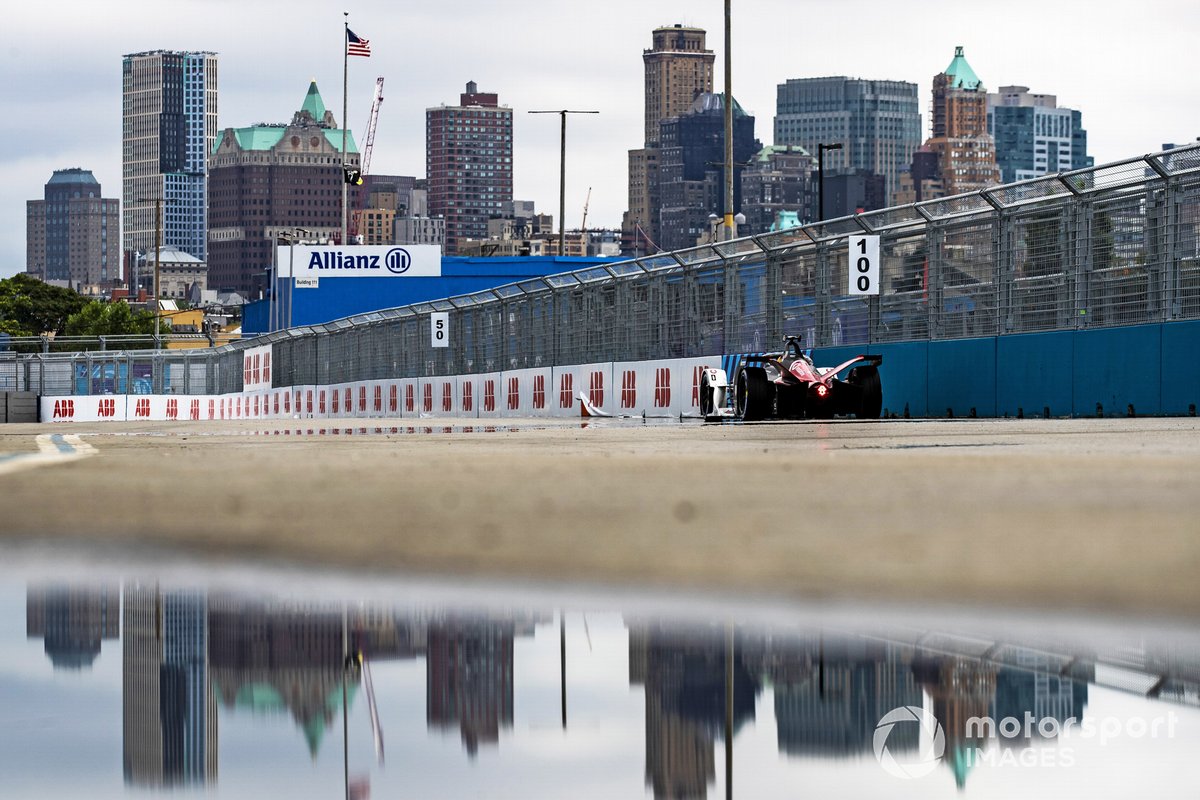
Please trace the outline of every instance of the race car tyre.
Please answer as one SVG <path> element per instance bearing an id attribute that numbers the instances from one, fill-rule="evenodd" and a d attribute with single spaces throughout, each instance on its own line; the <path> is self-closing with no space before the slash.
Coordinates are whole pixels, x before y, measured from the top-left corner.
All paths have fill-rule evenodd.
<path id="1" fill-rule="evenodd" d="M 765 370 L 758 367 L 743 367 L 738 373 L 736 384 L 736 414 L 739 419 L 746 421 L 760 420 L 769 417 L 772 413 L 774 401 L 775 388 L 766 376 Z"/>
<path id="2" fill-rule="evenodd" d="M 882 389 L 877 367 L 868 365 L 853 368 L 849 373 L 847 382 L 858 387 L 861 395 L 858 408 L 854 411 L 858 419 L 879 419 L 882 409 Z"/>
<path id="3" fill-rule="evenodd" d="M 707 420 L 715 417 L 715 407 L 713 395 L 713 389 L 709 381 L 708 369 L 704 369 L 701 374 L 699 403 L 701 416 Z"/>

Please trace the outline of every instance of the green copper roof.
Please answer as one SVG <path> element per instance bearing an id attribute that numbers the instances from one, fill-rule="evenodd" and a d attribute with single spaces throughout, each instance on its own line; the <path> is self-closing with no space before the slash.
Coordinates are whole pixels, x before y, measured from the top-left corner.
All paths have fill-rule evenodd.
<path id="1" fill-rule="evenodd" d="M 956 46 L 954 59 L 943 73 L 951 77 L 950 87 L 975 91 L 984 91 L 983 83 L 977 76 L 964 57 L 962 46 Z"/>
<path id="2" fill-rule="evenodd" d="M 287 129 L 283 126 L 252 126 L 245 128 L 236 128 L 232 129 L 238 145 L 241 150 L 256 150 L 263 151 L 273 149 L 283 137 Z M 322 132 L 332 147 L 340 153 L 342 145 L 342 129 L 322 129 Z M 347 131 L 346 142 L 348 154 L 358 152 L 352 132 Z M 214 147 L 214 153 L 220 145 L 222 140 L 218 139 Z"/>
<path id="3" fill-rule="evenodd" d="M 311 83 L 301 109 L 310 113 L 316 121 L 321 122 L 325 114 L 326 109 L 314 79 Z"/>

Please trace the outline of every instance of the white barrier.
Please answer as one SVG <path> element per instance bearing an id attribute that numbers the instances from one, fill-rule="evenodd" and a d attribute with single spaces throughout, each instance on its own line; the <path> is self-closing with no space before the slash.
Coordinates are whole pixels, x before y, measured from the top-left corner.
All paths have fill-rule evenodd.
<path id="1" fill-rule="evenodd" d="M 721 357 L 588 364 L 454 376 L 362 381 L 322 386 L 303 386 L 255 389 L 224 395 L 121 395 L 40 397 L 40 419 L 47 422 L 398 418 L 439 418 L 569 417 L 581 415 L 580 394 L 597 410 L 615 416 L 673 417 L 698 413 L 700 367 L 720 364 Z"/>

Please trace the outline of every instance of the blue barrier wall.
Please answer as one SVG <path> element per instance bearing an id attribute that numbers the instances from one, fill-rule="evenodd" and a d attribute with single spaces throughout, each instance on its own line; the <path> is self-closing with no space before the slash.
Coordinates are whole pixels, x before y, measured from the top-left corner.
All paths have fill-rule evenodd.
<path id="1" fill-rule="evenodd" d="M 333 278 L 323 276 L 317 289 L 288 289 L 286 277 L 278 280 L 281 303 L 292 302 L 291 323 L 293 327 L 323 323 L 359 314 L 467 294 L 527 279 L 587 268 L 595 265 L 623 260 L 618 258 L 591 258 L 539 256 L 535 257 L 497 257 L 489 258 L 443 257 L 441 277 Z M 267 332 L 269 319 L 269 300 L 260 300 L 243 308 L 243 336 L 252 336 Z"/>
<path id="2" fill-rule="evenodd" d="M 881 371 L 885 410 L 902 416 L 907 405 L 911 416 L 943 417 L 952 409 L 955 417 L 968 416 L 973 407 L 979 416 L 1039 417 L 1047 408 L 1052 416 L 1096 416 L 1099 403 L 1105 416 L 1126 416 L 1131 405 L 1137 415 L 1185 415 L 1200 404 L 1200 321 L 951 340 L 893 343 L 854 347 L 821 348 L 812 353 L 818 366 L 830 366 L 861 353 L 884 355 Z"/>

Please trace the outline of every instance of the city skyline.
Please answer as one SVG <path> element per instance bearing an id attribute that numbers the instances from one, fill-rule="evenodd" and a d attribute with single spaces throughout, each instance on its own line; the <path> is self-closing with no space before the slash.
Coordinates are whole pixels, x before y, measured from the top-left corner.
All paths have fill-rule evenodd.
<path id="1" fill-rule="evenodd" d="M 568 142 L 566 227 L 578 226 L 587 189 L 593 187 L 589 216 L 595 226 L 618 227 L 627 201 L 627 149 L 642 139 L 644 108 L 642 51 L 653 28 L 678 23 L 704 28 L 717 58 L 716 83 L 723 82 L 722 7 L 716 2 L 681 13 L 677 5 L 659 2 L 549 11 L 535 24 L 512 27 L 501 9 L 460 1 L 398 15 L 382 4 L 364 3 L 349 9 L 356 32 L 372 41 L 372 57 L 351 63 L 349 128 L 364 126 L 376 75 L 389 78 L 372 168 L 379 173 L 423 175 L 424 109 L 453 97 L 469 79 L 496 92 L 514 110 L 514 196 L 552 210 L 557 199 L 558 130 L 536 123 L 525 112 L 539 107 L 569 107 L 581 97 L 602 114 L 589 125 L 572 127 Z M 1161 143 L 1191 141 L 1197 133 L 1196 114 L 1179 101 L 1197 81 L 1186 68 L 1186 42 L 1200 25 L 1197 15 L 1181 2 L 1156 2 L 1135 17 L 1104 8 L 1090 8 L 1086 19 L 1071 8 L 1042 8 L 1026 2 L 997 6 L 987 25 L 873 2 L 856 3 L 853 32 L 837 15 L 825 18 L 830 35 L 812 36 L 812 15 L 783 2 L 742 0 L 733 6 L 733 95 L 762 122 L 760 136 L 766 142 L 776 86 L 788 79 L 840 75 L 875 80 L 904 80 L 918 84 L 924 137 L 928 131 L 929 80 L 961 44 L 990 86 L 1031 85 L 1086 115 L 1090 153 L 1098 164 L 1156 150 Z M 53 170 L 74 167 L 91 170 L 103 185 L 116 186 L 120 176 L 120 57 L 152 48 L 215 50 L 221 65 L 219 127 L 239 127 L 283 117 L 293 111 L 295 84 L 312 78 L 335 91 L 341 76 L 341 17 L 314 2 L 300 2 L 293 16 L 280 19 L 265 6 L 239 7 L 236 26 L 219 5 L 192 3 L 171 11 L 130 2 L 126 14 L 111 16 L 75 3 L 55 26 L 56 44 L 72 57 L 46 64 L 17 32 L 42 29 L 32 11 L 18 9 L 2 40 L 10 119 L 42 127 L 41 136 L 9 136 L 18 141 L 3 156 L 6 178 L 0 216 L 12 225 L 23 219 L 25 205 Z M 1073 31 L 1072 41 L 1099 42 L 1121 35 L 1123 58 L 1115 59 L 1100 45 L 1064 53 L 1058 39 L 1044 47 L 1029 47 L 1034 8 L 1041 30 Z M 24 243 L 18 234 L 0 248 L 0 278 L 24 269 Z M 580 48 L 576 36 L 554 38 L 553 31 L 587 30 L 593 48 Z M 314 43 L 313 29 L 328 16 L 324 48 Z M 1154 127 L 1128 125 L 1128 119 L 1153 119 Z M 864 38 L 862 48 L 849 43 L 855 30 Z M 985 6 L 972 12 L 973 19 L 990 17 Z M 340 110 L 340 96 L 329 95 L 328 104 Z"/>

